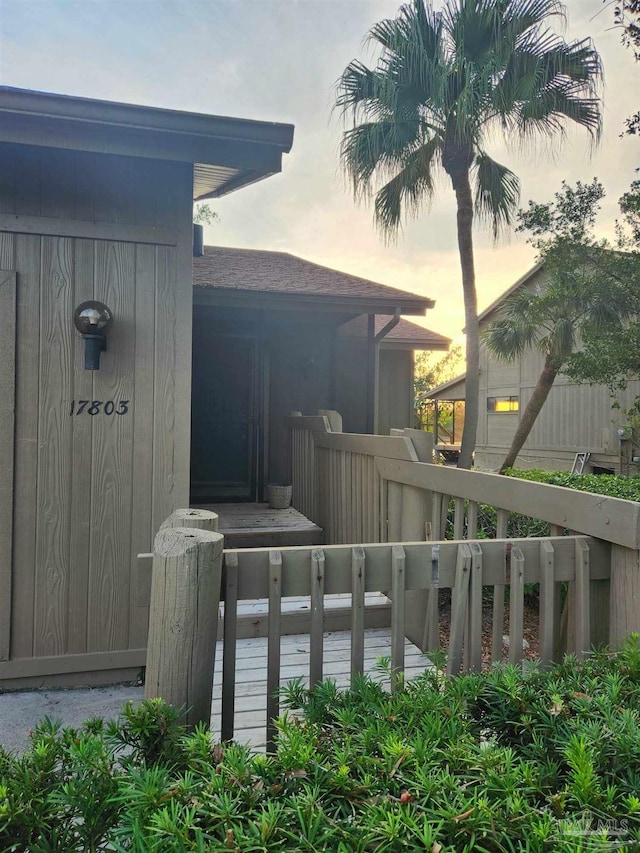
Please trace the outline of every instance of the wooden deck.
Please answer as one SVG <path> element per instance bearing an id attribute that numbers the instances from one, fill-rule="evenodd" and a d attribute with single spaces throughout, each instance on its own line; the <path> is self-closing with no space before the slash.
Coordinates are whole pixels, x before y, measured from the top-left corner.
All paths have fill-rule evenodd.
<path id="1" fill-rule="evenodd" d="M 251 638 L 237 641 L 235 721 L 235 741 L 246 744 L 258 751 L 264 751 L 266 740 L 266 718 L 267 640 L 263 638 Z M 347 687 L 350 679 L 350 633 L 346 631 L 325 633 L 323 677 L 332 679 L 341 687 Z M 281 643 L 281 685 L 300 676 L 308 685 L 310 639 L 308 633 L 283 637 Z M 365 671 L 377 679 L 388 682 L 387 677 L 375 668 L 379 658 L 389 657 L 391 652 L 391 628 L 365 630 Z M 219 642 L 216 651 L 211 727 L 215 737 L 220 736 L 222 648 Z M 432 664 L 408 639 L 405 643 L 405 675 L 410 679 L 421 673 Z"/>
<path id="2" fill-rule="evenodd" d="M 222 503 L 220 504 L 198 504 L 198 508 L 213 511 L 219 516 L 219 531 L 225 535 L 225 548 L 272 547 L 324 544 L 323 530 L 291 506 L 282 510 L 270 509 L 267 503 Z"/>

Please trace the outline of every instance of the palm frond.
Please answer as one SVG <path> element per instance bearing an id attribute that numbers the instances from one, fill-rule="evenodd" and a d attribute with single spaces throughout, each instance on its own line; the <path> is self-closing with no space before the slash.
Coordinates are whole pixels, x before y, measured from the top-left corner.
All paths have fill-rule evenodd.
<path id="1" fill-rule="evenodd" d="M 438 163 L 441 143 L 439 139 L 433 137 L 407 158 L 402 169 L 377 192 L 375 199 L 375 218 L 384 233 L 392 235 L 398 231 L 403 213 L 416 214 L 420 207 L 421 202 L 429 202 L 433 194 L 434 188 L 433 172 Z"/>
<path id="2" fill-rule="evenodd" d="M 498 163 L 485 153 L 481 151 L 477 156 L 475 162 L 475 179 L 476 185 L 475 210 L 479 218 L 488 220 L 492 222 L 494 238 L 498 236 L 501 230 L 511 225 L 517 212 L 520 193 L 520 182 L 516 175 L 504 166 Z"/>
<path id="3" fill-rule="evenodd" d="M 355 193 L 366 193 L 373 176 L 377 171 L 385 175 L 403 165 L 407 154 L 416 148 L 421 138 L 421 126 L 417 118 L 412 122 L 383 121 L 360 124 L 344 133 L 341 145 L 341 156 L 347 174 L 351 177 Z"/>
<path id="4" fill-rule="evenodd" d="M 553 357 L 556 362 L 564 362 L 574 350 L 576 346 L 576 322 L 574 318 L 570 316 L 562 314 L 556 317 L 550 330 L 544 342 L 547 348 L 547 352 Z"/>
<path id="5" fill-rule="evenodd" d="M 535 324 L 514 323 L 500 318 L 495 321 L 481 333 L 481 338 L 492 354 L 502 361 L 512 363 L 522 356 L 528 349 L 536 345 L 539 339 L 538 330 Z"/>

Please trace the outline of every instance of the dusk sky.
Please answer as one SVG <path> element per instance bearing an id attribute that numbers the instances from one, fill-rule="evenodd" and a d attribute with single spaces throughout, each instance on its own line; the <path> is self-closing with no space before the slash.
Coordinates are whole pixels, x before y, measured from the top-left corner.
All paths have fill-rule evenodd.
<path id="1" fill-rule="evenodd" d="M 395 15 L 400 4 L 392 0 L 54 0 L 0 0 L 0 82 L 4 85 L 221 115 L 291 123 L 296 127 L 292 153 L 283 157 L 283 173 L 215 202 L 220 221 L 206 228 L 206 242 L 219 245 L 287 251 L 318 263 L 432 297 L 438 302 L 426 319 L 426 325 L 453 338 L 461 333 L 463 309 L 455 230 L 455 203 L 450 185 L 443 179 L 431 208 L 409 223 L 395 244 L 386 245 L 374 226 L 371 209 L 355 205 L 339 169 L 340 119 L 332 112 L 337 78 L 351 59 L 376 60 L 362 40 L 372 23 Z M 498 137 L 488 149 L 493 156 L 516 172 L 522 181 L 522 200 L 548 201 L 564 179 L 589 181 L 596 175 L 608 189 L 599 226 L 602 233 L 610 235 L 617 210 L 617 199 L 628 187 L 640 162 L 640 140 L 621 136 L 625 117 L 640 108 L 640 67 L 620 44 L 620 32 L 613 28 L 613 4 L 595 0 L 567 0 L 566 39 L 592 37 L 604 61 L 604 134 L 600 147 L 593 153 L 586 131 L 571 131 L 553 158 L 543 143 L 526 152 L 508 149 Z M 477 285 L 481 310 L 531 266 L 535 255 L 519 234 L 495 246 L 488 232 L 475 232 Z"/>

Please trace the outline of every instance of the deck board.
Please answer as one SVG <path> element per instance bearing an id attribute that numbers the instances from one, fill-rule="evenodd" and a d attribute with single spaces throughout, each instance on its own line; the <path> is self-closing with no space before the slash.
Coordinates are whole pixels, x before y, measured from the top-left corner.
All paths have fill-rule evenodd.
<path id="1" fill-rule="evenodd" d="M 293 507 L 279 510 L 270 509 L 267 503 L 219 503 L 214 504 L 198 504 L 198 508 L 213 511 L 219 516 L 219 531 L 225 535 L 225 546 L 229 548 L 260 547 L 285 547 L 289 545 L 303 545 L 324 544 L 324 535 L 322 529 Z"/>
<path id="2" fill-rule="evenodd" d="M 258 750 L 264 750 L 266 742 L 267 638 L 248 638 L 237 641 L 235 740 Z M 335 681 L 339 687 L 347 687 L 350 680 L 350 631 L 338 631 L 324 634 L 323 676 Z M 284 686 L 289 680 L 300 678 L 308 685 L 310 640 L 308 634 L 284 636 L 281 641 L 281 672 L 280 685 Z M 389 627 L 365 630 L 365 671 L 376 679 L 388 680 L 375 666 L 380 658 L 391 658 L 391 632 Z M 220 735 L 222 644 L 218 643 L 214 679 L 211 727 L 215 737 Z M 405 639 L 405 677 L 412 680 L 432 664 L 410 641 Z"/>

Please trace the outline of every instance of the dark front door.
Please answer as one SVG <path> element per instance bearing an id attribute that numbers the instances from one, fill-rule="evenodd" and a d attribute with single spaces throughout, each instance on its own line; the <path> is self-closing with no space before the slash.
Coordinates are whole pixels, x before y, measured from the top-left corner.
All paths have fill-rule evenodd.
<path id="1" fill-rule="evenodd" d="M 256 488 L 257 410 L 256 404 L 257 344 L 255 338 L 225 335 L 214 335 L 196 322 L 194 326 L 193 351 L 191 468 L 191 496 L 193 503 L 221 500 L 255 500 Z"/>

